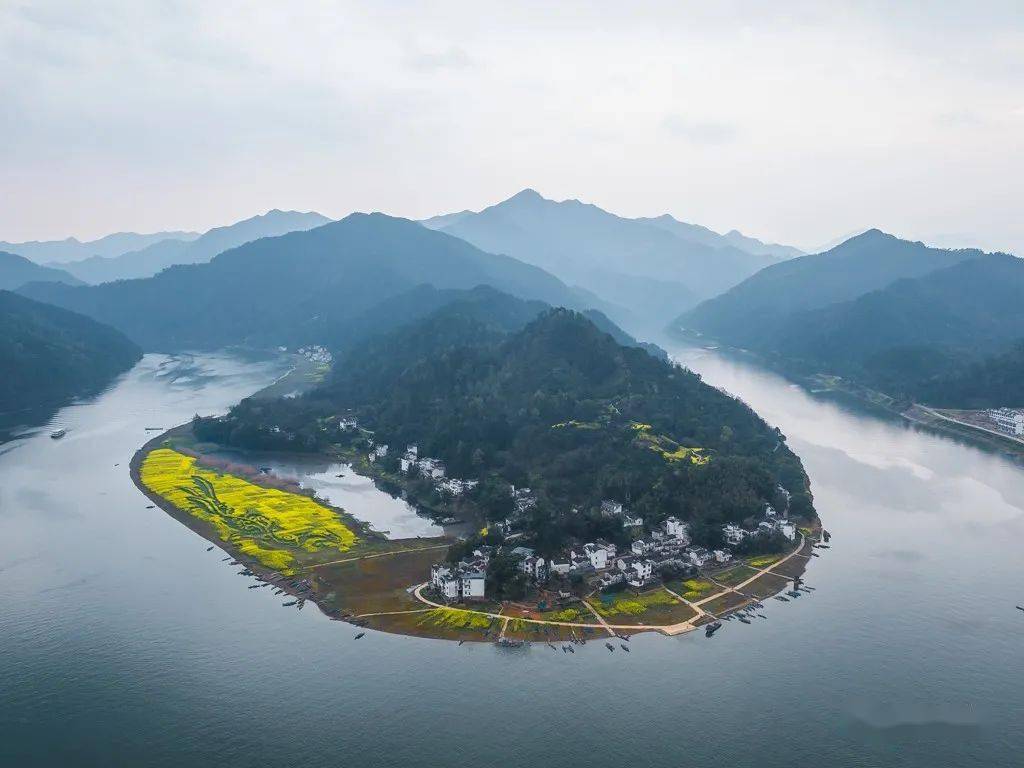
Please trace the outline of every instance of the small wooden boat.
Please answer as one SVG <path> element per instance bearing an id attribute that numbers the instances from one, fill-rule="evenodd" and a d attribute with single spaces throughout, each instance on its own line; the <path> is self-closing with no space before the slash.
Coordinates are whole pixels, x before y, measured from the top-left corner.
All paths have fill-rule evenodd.
<path id="1" fill-rule="evenodd" d="M 356 635 L 355 635 L 354 639 L 356 640 L 360 639 L 365 636 L 365 632 L 361 632 Z"/>
<path id="2" fill-rule="evenodd" d="M 624 643 L 620 643 L 620 647 L 626 652 L 631 652 L 629 647 L 625 644 Z"/>
<path id="3" fill-rule="evenodd" d="M 213 550 L 214 548 L 215 547 L 211 545 L 205 550 L 208 552 Z"/>
<path id="4" fill-rule="evenodd" d="M 606 642 L 605 645 L 607 649 L 611 652 L 614 652 L 614 647 L 610 642 Z"/>

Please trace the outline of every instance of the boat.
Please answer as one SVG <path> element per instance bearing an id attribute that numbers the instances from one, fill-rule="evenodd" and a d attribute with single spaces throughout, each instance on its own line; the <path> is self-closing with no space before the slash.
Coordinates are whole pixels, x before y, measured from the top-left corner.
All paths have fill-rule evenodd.
<path id="1" fill-rule="evenodd" d="M 738 616 L 739 621 L 746 624 L 751 624 L 750 620 L 745 616 L 743 615 L 739 615 L 741 616 Z"/>
<path id="2" fill-rule="evenodd" d="M 50 434 L 50 437 L 55 440 L 62 438 L 66 435 L 66 429 L 62 428 L 56 430 Z"/>
<path id="3" fill-rule="evenodd" d="M 285 607 L 289 607 L 294 605 L 299 601 L 295 600 L 291 600 L 293 601 L 289 601 L 282 604 Z"/>
<path id="4" fill-rule="evenodd" d="M 205 550 L 208 552 L 213 550 L 214 548 L 215 547 L 211 545 Z"/>
<path id="5" fill-rule="evenodd" d="M 819 557 L 821 556 L 817 553 L 812 552 L 811 555 L 813 557 Z"/>
<path id="6" fill-rule="evenodd" d="M 146 509 L 154 509 L 155 507 L 155 505 L 148 505 L 147 504 Z"/>
<path id="7" fill-rule="evenodd" d="M 614 647 L 610 642 L 606 642 L 605 644 L 607 648 L 610 652 L 614 652 Z"/>
<path id="8" fill-rule="evenodd" d="M 574 654 L 575 652 L 574 648 L 570 645 L 571 646 L 567 646 L 568 652 Z"/>
<path id="9" fill-rule="evenodd" d="M 354 639 L 356 640 L 360 639 L 365 636 L 365 632 L 361 632 L 356 635 L 355 635 Z"/>
<path id="10" fill-rule="evenodd" d="M 620 647 L 626 652 L 630 652 L 630 648 L 625 644 L 624 643 L 620 643 Z"/>
<path id="11" fill-rule="evenodd" d="M 717 620 L 705 626 L 705 631 L 706 637 L 710 637 L 723 626 L 721 621 L 717 621 Z"/>
<path id="12" fill-rule="evenodd" d="M 501 647 L 514 648 L 518 648 L 523 647 L 525 641 L 502 637 L 495 642 L 495 644 Z"/>
<path id="13" fill-rule="evenodd" d="M 553 650 L 558 650 L 558 648 L 551 643 L 550 642 L 546 644 Z"/>
<path id="14" fill-rule="evenodd" d="M 775 597 L 774 595 L 774 599 L 784 602 L 789 602 L 788 598 L 784 597 L 780 595 L 776 595 Z"/>
<path id="15" fill-rule="evenodd" d="M 465 641 L 464 639 L 460 639 L 458 642 L 458 645 L 461 646 Z"/>
<path id="16" fill-rule="evenodd" d="M 1021 611 L 1024 611 L 1024 607 L 1017 605 L 1016 608 Z"/>

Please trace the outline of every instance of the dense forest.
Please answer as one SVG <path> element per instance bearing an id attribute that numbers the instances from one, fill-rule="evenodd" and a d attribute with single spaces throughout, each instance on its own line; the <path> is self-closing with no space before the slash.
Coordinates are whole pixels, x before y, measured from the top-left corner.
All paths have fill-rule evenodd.
<path id="1" fill-rule="evenodd" d="M 0 385 L 0 424 L 20 423 L 30 410 L 47 408 L 54 409 L 73 397 L 91 393 L 106 385 L 114 376 L 131 367 L 141 356 L 141 351 L 120 333 L 88 318 L 68 311 L 36 302 L 7 291 L 0 291 Z"/>
<path id="2" fill-rule="evenodd" d="M 1014 347 L 1024 336 L 1024 260 L 1009 255 L 933 249 L 876 232 L 862 235 L 827 253 L 796 259 L 763 271 L 734 290 L 702 306 L 680 320 L 680 326 L 753 351 L 778 368 L 797 376 L 819 373 L 834 374 L 884 392 L 900 401 L 959 408 L 1015 405 L 1024 401 L 1024 388 L 1013 375 L 1020 369 L 1020 353 Z M 865 288 L 891 278 L 897 279 L 857 294 Z"/>
<path id="3" fill-rule="evenodd" d="M 779 484 L 791 492 L 793 514 L 811 516 L 813 511 L 804 470 L 778 430 L 768 427 L 748 406 L 704 384 L 697 375 L 637 348 L 621 345 L 582 314 L 562 309 L 548 310 L 516 332 L 481 318 L 478 310 L 456 303 L 396 332 L 362 343 L 342 358 L 323 387 L 303 397 L 276 401 L 247 399 L 221 419 L 196 419 L 195 430 L 201 439 L 251 448 L 310 450 L 366 446 L 367 432 L 340 430 L 338 416 L 353 413 L 375 442 L 392 448 L 376 469 L 396 473 L 399 456 L 407 444 L 418 444 L 420 455 L 442 459 L 450 477 L 481 480 L 480 485 L 457 502 L 460 514 L 492 522 L 512 514 L 511 486 L 532 488 L 537 504 L 521 512 L 520 524 L 543 551 L 553 550 L 574 539 L 623 537 L 621 524 L 598 513 L 602 499 L 618 499 L 652 525 L 673 514 L 692 521 L 697 540 L 716 544 L 720 524 L 758 515 L 766 503 L 779 503 Z M 405 482 L 419 498 L 438 494 L 426 480 Z"/>

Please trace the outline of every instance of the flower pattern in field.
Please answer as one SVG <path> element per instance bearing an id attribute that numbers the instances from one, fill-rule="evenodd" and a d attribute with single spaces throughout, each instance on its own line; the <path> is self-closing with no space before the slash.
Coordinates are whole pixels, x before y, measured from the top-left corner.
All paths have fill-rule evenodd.
<path id="1" fill-rule="evenodd" d="M 195 458 L 167 448 L 160 448 L 149 453 L 143 462 L 140 474 L 144 485 L 186 512 L 213 525 L 222 539 L 271 568 L 287 573 L 292 573 L 296 551 L 315 552 L 325 550 L 344 552 L 351 548 L 358 539 L 332 510 L 304 495 L 259 486 L 242 478 L 199 467 Z"/>

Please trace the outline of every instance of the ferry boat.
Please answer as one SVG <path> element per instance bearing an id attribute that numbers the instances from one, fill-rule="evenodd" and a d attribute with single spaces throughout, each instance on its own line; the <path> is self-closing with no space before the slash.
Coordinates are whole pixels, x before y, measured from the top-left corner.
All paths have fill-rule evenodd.
<path id="1" fill-rule="evenodd" d="M 55 440 L 62 438 L 66 435 L 66 429 L 62 428 L 56 430 L 50 434 L 50 437 Z"/>

